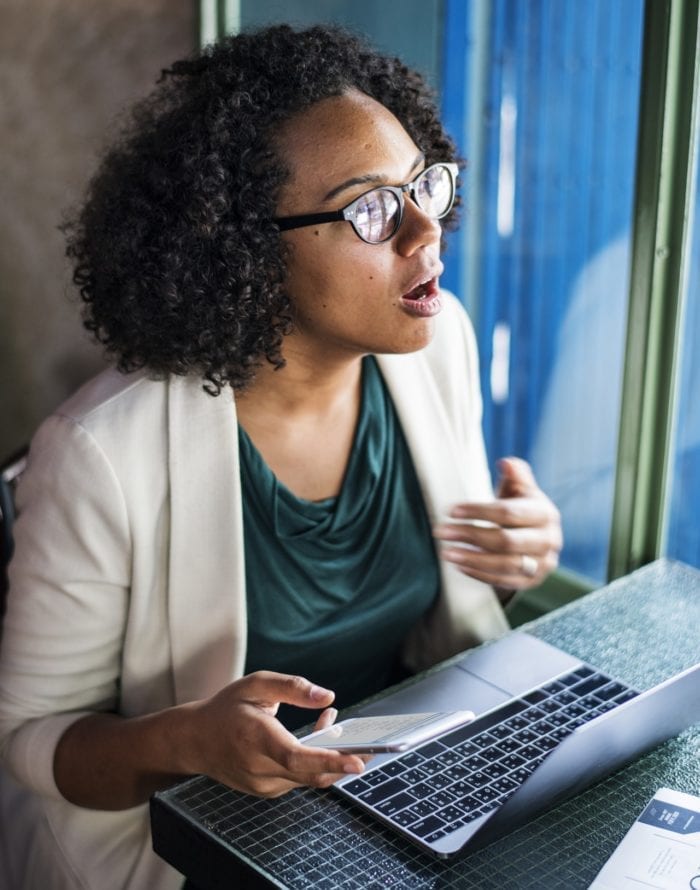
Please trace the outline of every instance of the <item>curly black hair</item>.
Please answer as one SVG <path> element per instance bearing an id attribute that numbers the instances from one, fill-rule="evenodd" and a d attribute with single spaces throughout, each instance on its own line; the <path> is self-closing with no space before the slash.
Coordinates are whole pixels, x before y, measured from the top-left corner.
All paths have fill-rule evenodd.
<path id="1" fill-rule="evenodd" d="M 262 360 L 282 367 L 281 343 L 293 326 L 293 308 L 285 291 L 285 250 L 274 216 L 279 190 L 289 173 L 275 149 L 274 134 L 280 123 L 322 99 L 356 88 L 380 102 L 398 118 L 429 163 L 457 159 L 454 145 L 441 126 L 430 90 L 421 76 L 398 60 L 378 53 L 349 32 L 333 26 L 316 26 L 303 31 L 282 25 L 229 37 L 164 71 L 153 94 L 136 106 L 128 126 L 105 156 L 78 214 L 64 225 L 68 240 L 67 254 L 75 263 L 73 278 L 83 300 L 83 322 L 125 372 L 147 367 L 155 376 L 197 374 L 210 394 L 218 395 L 226 384 L 240 390 L 250 383 Z M 442 222 L 450 227 L 455 211 Z"/>

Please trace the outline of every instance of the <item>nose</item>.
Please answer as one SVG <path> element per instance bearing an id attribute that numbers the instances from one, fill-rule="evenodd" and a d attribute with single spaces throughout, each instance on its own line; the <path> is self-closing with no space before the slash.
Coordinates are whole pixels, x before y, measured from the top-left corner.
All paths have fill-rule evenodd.
<path id="1" fill-rule="evenodd" d="M 395 238 L 397 252 L 403 256 L 409 256 L 424 247 L 439 245 L 442 235 L 442 227 L 439 221 L 430 217 L 409 197 L 405 199 L 403 220 Z"/>

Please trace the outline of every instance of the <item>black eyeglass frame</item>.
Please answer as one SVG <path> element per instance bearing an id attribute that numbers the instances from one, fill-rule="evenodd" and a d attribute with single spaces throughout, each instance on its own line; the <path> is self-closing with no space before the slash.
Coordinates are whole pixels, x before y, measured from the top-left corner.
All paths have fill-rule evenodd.
<path id="1" fill-rule="evenodd" d="M 357 236 L 365 243 L 374 244 L 384 243 L 394 237 L 402 224 L 404 213 L 404 193 L 408 192 L 416 205 L 425 212 L 416 199 L 416 187 L 419 180 L 435 167 L 447 168 L 451 181 L 451 198 L 445 211 L 432 219 L 442 219 L 449 213 L 454 204 L 459 169 L 457 164 L 452 162 L 438 162 L 430 165 L 420 172 L 408 183 L 398 186 L 376 186 L 363 193 L 344 207 L 335 211 L 279 217 L 272 220 L 279 226 L 280 232 L 320 224 L 341 221 L 350 222 Z M 398 213 L 393 231 L 379 241 L 370 241 L 361 234 L 356 222 L 357 205 L 368 195 L 377 191 L 388 191 L 395 195 L 398 203 Z"/>

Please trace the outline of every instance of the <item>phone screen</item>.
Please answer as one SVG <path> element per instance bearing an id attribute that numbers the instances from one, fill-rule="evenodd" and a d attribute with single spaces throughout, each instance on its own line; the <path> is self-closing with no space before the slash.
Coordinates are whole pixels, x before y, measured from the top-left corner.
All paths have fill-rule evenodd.
<path id="1" fill-rule="evenodd" d="M 348 719 L 323 730 L 311 734 L 301 740 L 304 744 L 316 747 L 332 748 L 337 750 L 362 752 L 401 751 L 427 740 L 453 727 L 469 721 L 474 716 L 472 712 L 461 711 L 446 713 L 427 713 L 403 715 L 393 715 Z"/>

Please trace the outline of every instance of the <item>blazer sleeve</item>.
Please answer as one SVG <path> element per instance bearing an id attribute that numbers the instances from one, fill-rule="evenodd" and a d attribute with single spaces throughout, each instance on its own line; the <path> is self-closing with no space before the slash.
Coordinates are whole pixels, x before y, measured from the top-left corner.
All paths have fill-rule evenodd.
<path id="1" fill-rule="evenodd" d="M 93 437 L 72 418 L 55 415 L 44 423 L 32 442 L 28 465 L 18 488 L 18 517 L 15 527 L 15 554 L 10 566 L 10 590 L 0 650 L 0 757 L 17 780 L 42 794 L 61 797 L 52 775 L 55 745 L 70 724 L 88 712 L 116 710 L 119 697 L 120 659 L 128 604 L 131 550 L 125 501 L 114 470 Z"/>

